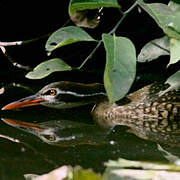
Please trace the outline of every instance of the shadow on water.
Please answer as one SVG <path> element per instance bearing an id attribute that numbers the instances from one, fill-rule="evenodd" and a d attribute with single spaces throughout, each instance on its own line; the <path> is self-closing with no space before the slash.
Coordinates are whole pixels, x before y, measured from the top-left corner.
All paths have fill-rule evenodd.
<path id="1" fill-rule="evenodd" d="M 175 162 L 180 155 L 180 143 L 179 139 L 180 135 L 177 124 L 173 131 L 161 132 L 153 129 L 153 125 L 148 129 L 143 126 L 138 126 L 134 124 L 129 124 L 121 126 L 117 126 L 112 129 L 104 129 L 94 123 L 89 113 L 91 110 L 92 106 L 89 106 L 66 110 L 56 110 L 39 106 L 40 107 L 31 107 L 25 108 L 20 111 L 8 111 L 10 112 L 1 111 L 0 132 L 0 144 L 1 162 L 0 169 L 1 179 L 23 179 L 23 174 L 42 174 L 62 165 L 79 165 L 85 168 L 92 168 L 98 172 L 102 172 L 105 168 L 103 164 L 110 159 L 125 158 L 131 160 L 139 160 L 155 162 L 162 162 L 167 163 L 170 161 Z M 175 124 L 170 123 L 173 128 Z"/>

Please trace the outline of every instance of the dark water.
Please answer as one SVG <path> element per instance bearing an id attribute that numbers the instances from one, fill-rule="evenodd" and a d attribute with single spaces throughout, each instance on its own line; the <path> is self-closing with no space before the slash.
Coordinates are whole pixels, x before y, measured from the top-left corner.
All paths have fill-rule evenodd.
<path id="1" fill-rule="evenodd" d="M 165 157 L 168 153 L 176 157 L 180 156 L 180 150 L 178 143 L 171 146 L 166 140 L 158 142 L 156 138 L 150 140 L 141 138 L 129 131 L 128 127 L 122 126 L 117 126 L 112 129 L 103 129 L 94 123 L 90 115 L 90 113 L 92 106 L 78 108 L 66 110 L 56 110 L 38 106 L 34 107 L 30 107 L 17 111 L 8 111 L 10 112 L 1 111 L 0 132 L 0 180 L 16 180 L 24 179 L 23 174 L 41 174 L 46 173 L 62 165 L 79 165 L 85 168 L 91 168 L 98 172 L 103 172 L 105 167 L 103 163 L 111 159 L 125 158 L 131 160 L 141 160 L 145 161 L 169 163 L 169 161 Z M 15 88 L 11 86 L 1 95 L 1 106 L 19 98 L 24 97 L 32 93 L 29 90 L 21 88 Z M 158 144 L 162 144 L 160 149 Z M 154 137 L 159 136 L 156 133 Z"/>

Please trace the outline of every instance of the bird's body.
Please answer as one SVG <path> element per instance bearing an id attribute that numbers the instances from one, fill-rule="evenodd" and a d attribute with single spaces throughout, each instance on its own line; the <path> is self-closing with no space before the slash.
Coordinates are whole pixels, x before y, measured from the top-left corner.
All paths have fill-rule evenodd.
<path id="1" fill-rule="evenodd" d="M 113 126 L 118 124 L 125 125 L 130 124 L 137 125 L 141 125 L 145 127 L 152 128 L 153 126 L 162 128 L 167 125 L 172 121 L 179 122 L 180 118 L 180 95 L 179 91 L 170 91 L 160 95 L 162 91 L 166 90 L 168 86 L 160 83 L 156 83 L 151 85 L 146 86 L 141 89 L 130 94 L 118 102 L 113 104 L 109 104 L 103 85 L 98 83 L 90 84 L 86 84 L 71 82 L 67 82 L 64 81 L 52 83 L 46 86 L 37 93 L 35 95 L 27 97 L 9 104 L 3 107 L 2 109 L 5 110 L 13 109 L 28 106 L 41 104 L 42 105 L 58 109 L 71 108 L 88 104 L 96 104 L 95 108 L 93 108 L 92 115 L 96 121 L 100 124 L 105 124 L 109 126 Z"/>
<path id="2" fill-rule="evenodd" d="M 108 101 L 100 102 L 102 103 L 98 104 L 94 111 L 93 115 L 95 120 L 102 119 L 107 120 L 108 118 L 108 121 L 111 125 L 120 123 L 121 124 L 129 122 L 142 123 L 146 122 L 147 121 L 153 121 L 158 123 L 160 122 L 167 121 L 165 122 L 172 121 L 176 121 L 180 120 L 180 92 L 178 91 L 169 91 L 162 95 L 160 95 L 162 91 L 163 91 L 168 88 L 168 86 L 163 84 L 156 83 L 151 85 L 146 86 L 139 90 L 129 95 L 125 98 L 114 104 L 109 104 Z"/>
<path id="3" fill-rule="evenodd" d="M 156 84 L 149 85 L 129 95 L 125 98 L 114 104 L 109 104 L 108 100 L 105 100 L 96 105 L 96 107 L 92 113 L 93 119 L 100 125 L 106 128 L 110 127 L 111 128 L 117 125 L 122 125 L 128 127 L 130 132 L 141 138 L 151 140 L 160 143 L 167 144 L 173 146 L 180 146 L 180 92 L 176 90 L 167 92 L 162 95 L 159 94 L 168 87 L 163 84 L 155 83 Z"/>

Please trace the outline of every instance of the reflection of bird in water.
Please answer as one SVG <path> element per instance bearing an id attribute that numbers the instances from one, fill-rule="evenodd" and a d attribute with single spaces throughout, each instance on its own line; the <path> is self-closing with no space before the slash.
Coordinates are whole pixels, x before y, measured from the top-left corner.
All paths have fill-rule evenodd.
<path id="1" fill-rule="evenodd" d="M 17 128 L 35 135 L 40 138 L 43 142 L 53 145 L 60 146 L 72 146 L 84 144 L 96 145 L 108 143 L 107 134 L 107 130 L 101 128 L 95 125 L 76 122 L 72 121 L 64 120 L 54 120 L 46 122 L 38 123 L 31 123 L 15 120 L 13 119 L 1 118 L 5 123 L 9 125 Z"/>
<path id="2" fill-rule="evenodd" d="M 99 124 L 112 127 L 116 125 L 124 125 L 133 128 L 134 133 L 145 133 L 141 136 L 146 136 L 148 132 L 152 137 L 154 133 L 161 132 L 161 135 L 165 137 L 166 132 L 169 137 L 171 132 L 176 134 L 180 132 L 179 130 L 180 110 L 180 92 L 175 90 L 164 93 L 165 94 L 160 93 L 168 88 L 168 85 L 157 83 L 143 87 L 143 88 L 130 94 L 125 98 L 114 104 L 109 104 L 103 85 L 97 83 L 93 84 L 84 84 L 72 82 L 67 82 L 63 81 L 61 82 L 52 83 L 46 86 L 42 89 L 36 94 L 32 96 L 27 97 L 11 103 L 7 105 L 2 108 L 4 110 L 19 108 L 27 106 L 36 105 L 40 104 L 46 106 L 59 109 L 67 108 L 71 108 L 84 105 L 86 104 L 95 103 L 96 105 L 92 112 L 93 117 Z"/>

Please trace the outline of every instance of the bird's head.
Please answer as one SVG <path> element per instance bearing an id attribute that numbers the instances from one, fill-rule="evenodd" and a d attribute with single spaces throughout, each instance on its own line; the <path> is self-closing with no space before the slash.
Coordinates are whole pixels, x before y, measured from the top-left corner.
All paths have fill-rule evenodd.
<path id="1" fill-rule="evenodd" d="M 30 106 L 38 105 L 42 105 L 58 109 L 63 109 L 76 107 L 88 104 L 95 103 L 98 101 L 103 99 L 106 95 L 103 85 L 98 83 L 88 84 L 79 83 L 64 81 L 60 81 L 62 82 L 58 82 L 52 83 L 46 86 L 34 95 L 30 96 L 24 98 L 13 102 L 3 107 L 2 110 L 7 110 L 20 108 Z"/>

